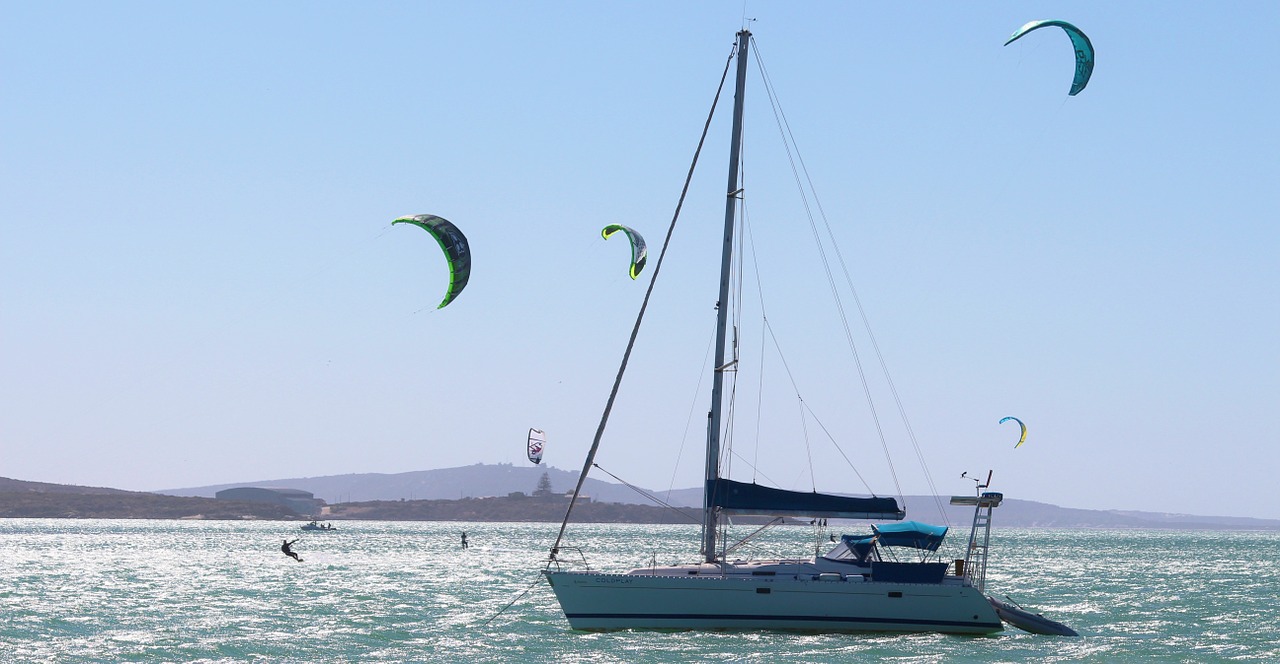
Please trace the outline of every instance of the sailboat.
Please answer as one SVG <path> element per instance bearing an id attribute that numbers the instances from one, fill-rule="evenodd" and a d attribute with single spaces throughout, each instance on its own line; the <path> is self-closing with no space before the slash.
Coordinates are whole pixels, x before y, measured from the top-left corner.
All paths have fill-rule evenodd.
<path id="1" fill-rule="evenodd" d="M 1001 503 L 1002 494 L 982 491 L 990 483 L 978 485 L 977 495 L 956 497 L 952 503 L 975 507 L 965 558 L 949 562 L 932 560 L 948 529 L 907 520 L 904 508 L 894 497 L 865 497 L 790 491 L 722 477 L 720 463 L 725 374 L 736 360 L 726 360 L 729 331 L 728 306 L 718 306 L 707 444 L 700 562 L 662 567 L 657 564 L 620 573 L 573 569 L 559 556 L 564 524 L 544 573 L 571 627 L 582 630 L 650 629 L 690 629 L 929 632 L 983 634 L 1002 630 L 1002 621 L 984 591 L 992 509 Z M 871 536 L 843 535 L 827 553 L 807 558 L 761 560 L 729 560 L 731 549 L 718 540 L 721 520 L 736 515 L 762 515 L 778 519 L 861 519 L 893 522 L 874 526 Z M 718 303 L 729 302 L 739 177 L 744 92 L 751 32 L 742 30 L 735 41 L 736 77 L 725 221 Z M 617 390 L 617 382 L 579 480 L 579 490 L 591 466 Z M 922 554 L 918 561 L 901 562 L 888 550 L 899 546 Z M 633 343 L 649 299 L 647 294 L 632 339 Z M 618 378 L 620 382 L 631 348 L 629 344 Z M 661 268 L 661 255 L 651 280 Z"/>

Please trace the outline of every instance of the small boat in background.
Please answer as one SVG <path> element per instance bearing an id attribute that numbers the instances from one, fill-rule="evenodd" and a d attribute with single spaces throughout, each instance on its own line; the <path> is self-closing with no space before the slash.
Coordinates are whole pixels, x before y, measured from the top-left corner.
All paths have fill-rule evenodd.
<path id="1" fill-rule="evenodd" d="M 337 529 L 329 523 L 322 525 L 318 524 L 317 521 L 312 521 L 300 527 L 302 531 L 336 531 Z"/>

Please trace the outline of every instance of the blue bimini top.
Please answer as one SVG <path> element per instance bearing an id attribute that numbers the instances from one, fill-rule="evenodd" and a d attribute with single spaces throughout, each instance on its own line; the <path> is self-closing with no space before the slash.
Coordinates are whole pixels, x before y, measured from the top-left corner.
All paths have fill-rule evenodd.
<path id="1" fill-rule="evenodd" d="M 906 547 L 935 551 L 939 548 L 949 528 L 942 526 L 936 526 L 913 521 L 903 521 L 898 523 L 873 525 L 872 527 L 877 536 L 879 545 Z"/>

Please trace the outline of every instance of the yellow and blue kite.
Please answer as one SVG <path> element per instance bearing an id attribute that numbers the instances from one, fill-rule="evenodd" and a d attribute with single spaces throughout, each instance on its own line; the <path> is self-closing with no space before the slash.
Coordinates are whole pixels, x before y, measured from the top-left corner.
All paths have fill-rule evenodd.
<path id="1" fill-rule="evenodd" d="M 1017 422 L 1021 429 L 1020 439 L 1014 448 L 1020 447 L 1026 440 L 1027 430 L 1025 425 L 1019 418 L 1009 416 L 1011 417 L 1005 417 L 999 421 L 1000 425 L 1008 421 L 1012 421 Z"/>

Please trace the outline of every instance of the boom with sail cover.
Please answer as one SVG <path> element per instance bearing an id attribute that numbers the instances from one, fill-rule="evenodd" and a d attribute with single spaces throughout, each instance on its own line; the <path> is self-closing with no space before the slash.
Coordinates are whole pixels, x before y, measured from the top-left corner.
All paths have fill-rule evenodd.
<path id="1" fill-rule="evenodd" d="M 528 437 L 527 448 L 528 459 L 537 466 L 542 460 L 545 443 L 545 435 L 543 431 L 534 428 L 530 428 Z"/>
<path id="2" fill-rule="evenodd" d="M 905 511 L 900 508 L 894 498 L 864 498 L 806 492 L 791 491 L 734 481 L 724 477 L 708 482 L 707 491 L 712 500 L 712 504 L 725 514 L 770 515 L 833 518 L 880 519 L 900 520 L 905 518 Z"/>

